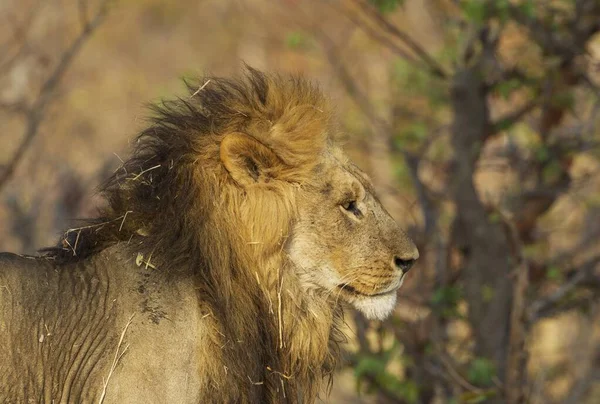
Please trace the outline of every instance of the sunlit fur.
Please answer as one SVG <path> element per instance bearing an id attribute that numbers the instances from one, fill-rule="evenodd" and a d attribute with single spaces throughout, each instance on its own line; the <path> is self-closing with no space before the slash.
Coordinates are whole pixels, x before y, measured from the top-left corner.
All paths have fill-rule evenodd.
<path id="1" fill-rule="evenodd" d="M 60 248 L 49 252 L 59 261 L 82 261 L 112 245 L 120 245 L 124 251 L 149 257 L 168 283 L 194 275 L 198 301 L 208 316 L 200 368 L 210 402 L 313 402 L 323 387 L 322 380 L 333 373 L 340 339 L 341 301 L 347 301 L 374 318 L 383 318 L 391 312 L 396 296 L 373 299 L 353 297 L 336 283 L 355 282 L 355 289 L 387 287 L 391 280 L 375 277 L 377 271 L 396 282 L 401 278 L 389 268 L 395 247 L 400 253 L 416 251 L 409 239 L 400 231 L 384 229 L 396 227 L 380 206 L 366 177 L 350 164 L 335 144 L 336 129 L 330 118 L 331 111 L 326 99 L 314 86 L 298 78 L 266 75 L 250 69 L 242 79 L 208 78 L 189 84 L 190 96 L 155 107 L 155 117 L 133 144 L 133 154 L 101 188 L 108 203 L 97 219 L 86 224 L 92 227 L 66 233 Z M 234 169 L 244 161 L 232 159 L 230 172 L 225 166 L 222 147 L 225 137 L 239 132 L 249 136 L 274 153 L 274 166 L 261 167 L 255 183 Z M 372 208 L 374 223 L 361 230 L 370 243 L 354 243 L 349 232 L 344 242 L 335 241 L 354 226 L 340 209 L 337 193 L 347 192 L 346 185 L 363 196 L 366 211 Z M 244 137 L 234 137 L 224 152 L 232 154 L 246 141 Z M 315 231 L 315 220 L 326 220 Z M 385 257 L 377 253 L 385 247 Z"/>

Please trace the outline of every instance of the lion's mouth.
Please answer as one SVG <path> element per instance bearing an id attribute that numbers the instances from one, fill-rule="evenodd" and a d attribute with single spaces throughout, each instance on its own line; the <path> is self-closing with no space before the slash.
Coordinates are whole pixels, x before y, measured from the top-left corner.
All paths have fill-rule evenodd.
<path id="1" fill-rule="evenodd" d="M 365 293 L 356 289 L 356 288 L 348 284 L 343 284 L 337 285 L 338 288 L 351 294 L 359 296 L 368 297 L 374 297 L 385 296 L 395 294 L 398 290 L 402 282 L 399 282 L 399 285 L 391 289 L 380 292 L 374 293 Z"/>

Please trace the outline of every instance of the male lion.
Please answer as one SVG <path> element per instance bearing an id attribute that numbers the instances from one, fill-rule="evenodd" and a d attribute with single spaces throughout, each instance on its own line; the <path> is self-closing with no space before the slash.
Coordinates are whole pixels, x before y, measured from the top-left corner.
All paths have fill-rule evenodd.
<path id="1" fill-rule="evenodd" d="M 162 104 L 150 126 L 138 136 L 131 158 L 102 186 L 108 204 L 99 217 L 66 232 L 59 246 L 36 258 L 0 253 L 0 402 L 198 403 L 278 403 L 315 402 L 325 376 L 331 376 L 336 359 L 343 300 L 374 320 L 390 315 L 404 275 L 419 255 L 414 244 L 382 207 L 367 176 L 352 164 L 333 141 L 335 131 L 326 99 L 315 87 L 301 79 L 268 75 L 250 69 L 242 79 L 210 78 L 188 98 Z"/>

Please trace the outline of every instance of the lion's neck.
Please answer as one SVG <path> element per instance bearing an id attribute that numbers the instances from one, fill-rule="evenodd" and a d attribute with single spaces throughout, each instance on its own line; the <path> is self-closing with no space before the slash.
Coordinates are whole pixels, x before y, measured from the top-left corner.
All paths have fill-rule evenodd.
<path id="1" fill-rule="evenodd" d="M 268 292 L 273 305 L 270 315 L 276 318 L 277 330 L 277 351 L 281 358 L 282 369 L 280 379 L 285 380 L 287 385 L 293 385 L 297 379 L 296 387 L 303 395 L 304 401 L 311 402 L 319 392 L 322 380 L 333 372 L 337 355 L 337 349 L 338 335 L 337 326 L 341 316 L 341 310 L 335 301 L 323 293 L 305 290 L 290 262 L 285 260 L 275 261 L 279 270 L 271 271 L 263 276 L 270 278 Z M 273 264 L 266 267 L 273 268 Z"/>
<path id="2" fill-rule="evenodd" d="M 224 364 L 231 369 L 230 361 L 239 362 L 244 357 L 258 366 L 240 366 L 238 374 L 247 383 L 248 378 L 259 383 L 262 396 L 249 397 L 264 402 L 313 402 L 322 389 L 323 379 L 333 372 L 337 355 L 337 344 L 340 338 L 337 326 L 341 321 L 341 308 L 324 294 L 304 291 L 291 266 L 284 260 L 273 259 L 259 266 L 238 272 L 242 274 L 253 274 L 247 277 L 237 276 L 232 289 L 238 291 L 230 297 L 231 309 L 237 311 L 237 315 L 229 319 L 225 316 L 222 321 L 228 321 L 219 326 L 224 337 L 221 345 L 230 347 L 223 357 Z M 245 344 L 227 345 L 228 340 L 238 341 L 243 340 Z"/>

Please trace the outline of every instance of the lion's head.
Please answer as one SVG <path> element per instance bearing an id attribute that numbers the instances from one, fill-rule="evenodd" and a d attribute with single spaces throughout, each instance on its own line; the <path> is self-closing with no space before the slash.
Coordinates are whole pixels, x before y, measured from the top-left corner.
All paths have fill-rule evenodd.
<path id="1" fill-rule="evenodd" d="M 382 319 L 391 313 L 396 301 L 396 293 L 402 284 L 403 278 L 419 255 L 417 248 L 386 211 L 378 199 L 368 176 L 352 163 L 335 142 L 335 128 L 331 125 L 326 100 L 306 84 L 268 77 L 267 86 L 280 89 L 267 94 L 266 104 L 280 108 L 272 117 L 266 116 L 239 132 L 225 134 L 219 145 L 219 158 L 234 185 L 230 192 L 240 205 L 236 216 L 244 218 L 241 222 L 249 242 L 265 246 L 287 255 L 305 292 L 313 290 L 324 292 L 351 304 L 370 318 Z"/>
<path id="2" fill-rule="evenodd" d="M 92 225 L 66 235 L 63 244 L 65 254 L 80 258 L 120 240 L 127 241 L 127 245 L 152 255 L 156 266 L 177 268 L 192 266 L 206 278 L 207 288 L 228 290 L 232 285 L 229 269 L 215 269 L 216 265 L 245 267 L 249 276 L 263 278 L 263 285 L 276 285 L 278 268 L 289 264 L 300 293 L 317 293 L 350 303 L 370 318 L 384 318 L 391 312 L 404 276 L 419 255 L 415 245 L 393 220 L 379 201 L 368 177 L 348 159 L 336 142 L 336 128 L 328 101 L 318 89 L 303 79 L 264 74 L 249 68 L 247 76 L 239 80 L 211 78 L 189 86 L 192 97 L 162 104 L 151 126 L 140 134 L 131 157 L 105 185 L 103 191 L 110 204 L 100 221 L 102 231 Z"/>
<path id="3" fill-rule="evenodd" d="M 299 280 L 306 291 L 320 289 L 350 303 L 370 318 L 385 318 L 392 310 L 396 300 L 396 292 L 401 285 L 405 275 L 419 255 L 415 245 L 393 220 L 378 200 L 369 178 L 349 160 L 340 149 L 328 142 L 311 157 L 307 167 L 288 165 L 275 147 L 269 147 L 269 137 L 242 133 L 226 135 L 220 146 L 220 159 L 237 186 L 233 191 L 241 203 L 241 209 L 248 208 L 253 213 L 243 221 L 250 243 L 278 246 L 283 242 L 281 251 L 289 256 Z M 320 138 L 325 128 L 315 127 L 316 133 L 304 133 L 305 136 Z M 322 112 L 315 108 L 311 113 L 317 119 Z"/>

